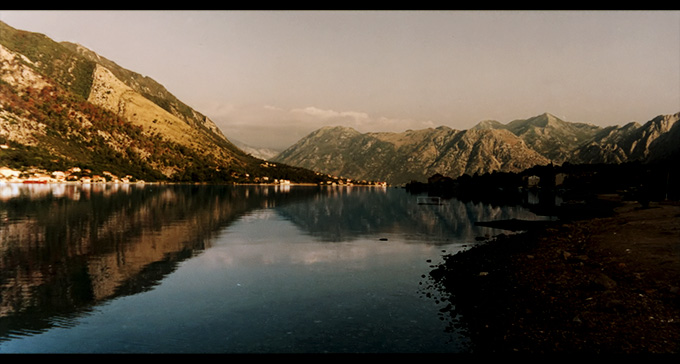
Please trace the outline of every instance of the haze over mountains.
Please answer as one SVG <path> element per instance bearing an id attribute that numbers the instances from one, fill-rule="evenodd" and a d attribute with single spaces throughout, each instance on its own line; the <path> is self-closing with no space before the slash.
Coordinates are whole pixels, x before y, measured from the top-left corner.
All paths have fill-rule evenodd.
<path id="1" fill-rule="evenodd" d="M 0 22 L 0 145 L 0 167 L 23 168 L 35 167 L 50 170 L 63 170 L 75 166 L 99 172 L 107 171 L 120 175 L 130 174 L 145 180 L 192 182 L 236 182 L 259 183 L 285 179 L 297 182 L 326 183 L 340 176 L 354 180 L 384 181 L 397 186 L 414 180 L 423 181 L 437 173 L 452 177 L 500 171 L 518 172 L 536 165 L 571 163 L 620 163 L 632 161 L 652 161 L 678 155 L 679 114 L 655 116 L 646 123 L 607 127 L 564 121 L 548 113 L 504 124 L 491 120 L 482 121 L 468 130 L 456 130 L 445 126 L 418 130 L 362 133 L 347 127 L 325 127 L 313 132 L 276 156 L 274 151 L 231 142 L 209 118 L 180 101 L 156 81 L 124 68 L 77 44 L 65 42 L 58 43 L 41 34 L 18 30 Z"/>

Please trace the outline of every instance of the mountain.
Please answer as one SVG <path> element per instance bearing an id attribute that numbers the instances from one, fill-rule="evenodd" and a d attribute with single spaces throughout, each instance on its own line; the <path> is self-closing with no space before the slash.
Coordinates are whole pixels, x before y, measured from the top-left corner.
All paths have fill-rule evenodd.
<path id="1" fill-rule="evenodd" d="M 264 147 L 253 146 L 243 142 L 236 140 L 231 141 L 240 149 L 246 153 L 252 155 L 252 156 L 266 161 L 271 159 L 278 155 L 282 151 Z"/>
<path id="2" fill-rule="evenodd" d="M 473 127 L 471 129 L 479 130 L 494 129 L 504 129 L 505 125 L 495 120 L 483 120 Z"/>
<path id="3" fill-rule="evenodd" d="M 496 171 L 503 172 L 518 172 L 537 165 L 572 163 L 620 163 L 630 161 L 650 160 L 657 156 L 677 156 L 677 136 L 680 131 L 677 121 L 680 114 L 659 116 L 642 125 L 632 123 L 624 126 L 603 128 L 585 123 L 563 121 L 548 112 L 531 118 L 514 120 L 506 124 L 491 120 L 484 120 L 468 130 L 455 130 L 445 127 L 406 131 L 402 133 L 360 133 L 353 129 L 341 127 L 325 127 L 313 132 L 271 160 L 325 172 L 361 179 L 385 180 L 392 184 L 403 184 L 412 181 L 424 181 L 435 174 L 440 174 L 454 178 L 464 175 L 484 174 Z"/>
<path id="4" fill-rule="evenodd" d="M 505 125 L 498 122 L 487 121 L 482 123 L 487 127 L 491 128 L 508 130 L 522 139 L 531 148 L 552 161 L 559 164 L 564 162 L 570 157 L 571 151 L 594 136 L 600 129 L 600 127 L 584 123 L 566 122 L 549 113 L 545 113 L 540 115 L 526 119 L 520 119 L 512 121 Z"/>
<path id="5" fill-rule="evenodd" d="M 680 161 L 680 142 L 680 122 L 676 122 L 680 119 L 680 112 L 669 117 L 670 121 L 675 120 L 669 130 L 661 135 L 650 143 L 648 161 L 656 163 L 664 163 L 677 166 Z"/>
<path id="6" fill-rule="evenodd" d="M 637 123 L 630 123 L 623 126 L 613 126 L 602 129 L 586 142 L 573 151 L 571 159 L 574 163 L 622 163 L 628 161 L 657 160 L 677 153 L 679 137 L 678 133 L 680 113 L 672 115 L 660 115 L 641 125 Z"/>
<path id="7" fill-rule="evenodd" d="M 507 130 L 497 129 L 475 129 L 460 131 L 446 127 L 412 130 L 401 133 L 360 133 L 354 129 L 343 127 L 324 127 L 312 133 L 278 155 L 273 161 L 289 164 L 355 179 L 384 180 L 391 184 L 402 184 L 415 180 L 422 180 L 436 173 L 452 176 L 481 174 L 497 170 L 504 171 L 520 171 L 535 165 L 548 164 L 549 160 L 527 146 L 524 141 Z"/>
<path id="8" fill-rule="evenodd" d="M 49 171 L 64 170 L 75 167 L 100 174 L 105 173 L 121 176 L 131 175 L 137 179 L 152 181 L 216 181 L 249 182 L 278 179 L 318 183 L 320 174 L 302 168 L 270 164 L 248 154 L 234 145 L 210 119 L 180 101 L 161 85 L 152 79 L 126 69 L 77 44 L 65 42 L 57 43 L 42 34 L 15 29 L 0 21 L 0 146 L 0 166 L 24 170 L 31 167 Z"/>

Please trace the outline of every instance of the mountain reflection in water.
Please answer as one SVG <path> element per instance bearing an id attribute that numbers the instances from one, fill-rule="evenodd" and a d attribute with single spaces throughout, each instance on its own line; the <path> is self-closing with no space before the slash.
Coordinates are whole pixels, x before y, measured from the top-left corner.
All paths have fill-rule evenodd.
<path id="1" fill-rule="evenodd" d="M 293 204 L 280 207 L 277 211 L 305 231 L 322 240 L 331 242 L 350 241 L 362 236 L 372 236 L 376 234 L 397 235 L 408 241 L 410 237 L 420 242 L 425 238 L 434 244 L 450 242 L 452 240 L 473 240 L 480 231 L 470 222 L 500 220 L 512 218 L 535 218 L 534 214 L 523 208 L 508 206 L 502 207 L 474 202 L 462 202 L 456 199 L 446 200 L 442 205 L 432 206 L 423 206 L 415 203 L 415 197 L 405 198 L 400 194 L 392 194 L 383 189 L 383 193 L 356 194 L 351 189 L 342 188 L 315 195 L 303 204 Z"/>
<path id="2" fill-rule="evenodd" d="M 217 254 L 228 248 L 232 259 L 235 249 L 259 249 L 255 244 L 233 245 L 228 241 L 240 238 L 239 231 L 231 231 L 231 225 L 249 216 L 258 219 L 273 213 L 281 218 L 281 229 L 297 229 L 284 237 L 285 231 L 260 231 L 268 249 L 272 249 L 271 239 L 281 240 L 275 247 L 286 250 L 303 233 L 324 244 L 366 239 L 379 243 L 385 240 L 440 245 L 474 240 L 478 235 L 499 233 L 493 229 L 475 226 L 470 222 L 530 217 L 531 213 L 518 209 L 451 200 L 440 206 L 419 206 L 407 192 L 371 187 L 266 186 L 81 184 L 55 184 L 39 185 L 1 184 L 0 192 L 0 343 L 45 332 L 53 328 L 66 328 L 104 303 L 151 290 L 159 285 L 184 262 L 211 248 Z M 314 262 L 325 253 L 313 250 Z M 228 246 L 213 246 L 217 241 Z M 259 239 L 251 235 L 246 239 Z"/>
<path id="3" fill-rule="evenodd" d="M 0 187 L 0 341 L 17 331 L 41 331 L 55 322 L 54 316 L 67 318 L 88 310 L 93 304 L 119 296 L 142 292 L 157 284 L 164 276 L 173 271 L 178 263 L 209 247 L 212 237 L 223 227 L 253 209 L 270 207 L 314 193 L 312 189 L 301 189 L 291 193 L 276 193 L 275 187 L 237 188 L 222 186 L 95 184 L 24 185 L 6 184 Z"/>

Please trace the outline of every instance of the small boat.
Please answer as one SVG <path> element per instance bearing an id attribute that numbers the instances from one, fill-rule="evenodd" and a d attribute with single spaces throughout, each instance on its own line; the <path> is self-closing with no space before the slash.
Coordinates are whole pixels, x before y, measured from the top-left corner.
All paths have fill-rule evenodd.
<path id="1" fill-rule="evenodd" d="M 420 196 L 422 197 L 417 197 L 417 204 L 422 205 L 441 205 L 442 203 L 441 198 L 436 196 Z"/>
<path id="2" fill-rule="evenodd" d="M 24 180 L 23 183 L 26 184 L 45 184 L 48 182 L 45 180 Z"/>

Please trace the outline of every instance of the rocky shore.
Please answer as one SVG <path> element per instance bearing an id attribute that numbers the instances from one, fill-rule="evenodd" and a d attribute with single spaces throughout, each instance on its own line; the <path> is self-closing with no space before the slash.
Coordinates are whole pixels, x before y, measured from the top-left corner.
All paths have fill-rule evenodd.
<path id="1" fill-rule="evenodd" d="M 615 208 L 610 216 L 563 221 L 533 226 L 521 233 L 502 235 L 464 252 L 446 256 L 442 264 L 435 267 L 427 278 L 430 295 L 442 305 L 441 316 L 452 328 L 466 330 L 471 340 L 470 351 L 474 353 L 587 353 L 616 354 L 653 353 L 672 354 L 680 352 L 680 203 L 654 203 L 642 205 L 630 201 Z"/>

